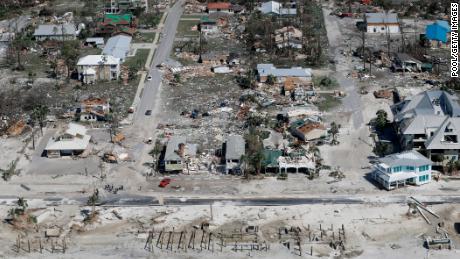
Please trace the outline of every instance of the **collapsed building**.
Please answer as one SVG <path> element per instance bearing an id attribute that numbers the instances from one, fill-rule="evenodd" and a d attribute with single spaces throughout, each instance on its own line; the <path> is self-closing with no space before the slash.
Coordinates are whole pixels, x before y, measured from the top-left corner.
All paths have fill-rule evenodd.
<path id="1" fill-rule="evenodd" d="M 87 134 L 87 130 L 85 126 L 79 125 L 75 123 L 69 123 L 65 128 L 60 130 L 54 137 L 50 138 L 44 150 L 44 155 L 50 158 L 54 158 L 64 156 L 72 156 L 81 155 L 88 149 L 91 138 L 91 136 Z"/>
<path id="2" fill-rule="evenodd" d="M 187 160 L 191 157 L 195 157 L 197 152 L 197 145 L 193 144 L 187 143 L 185 136 L 174 136 L 168 141 L 164 157 L 165 172 L 174 173 L 181 173 L 185 169 L 187 169 L 188 164 Z"/>

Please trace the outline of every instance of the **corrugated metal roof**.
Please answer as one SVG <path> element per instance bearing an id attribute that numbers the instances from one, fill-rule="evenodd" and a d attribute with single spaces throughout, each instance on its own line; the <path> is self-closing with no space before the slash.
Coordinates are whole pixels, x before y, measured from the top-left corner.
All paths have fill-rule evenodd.
<path id="1" fill-rule="evenodd" d="M 74 24 L 68 23 L 66 24 L 55 24 L 39 25 L 39 27 L 35 30 L 34 35 L 35 36 L 51 36 L 72 35 L 76 35 L 76 29 Z"/>
<path id="2" fill-rule="evenodd" d="M 311 69 L 307 68 L 296 67 L 290 68 L 277 68 L 272 65 L 274 64 L 258 64 L 257 67 L 258 72 L 260 76 L 266 76 L 271 75 L 277 77 L 291 76 L 294 77 L 311 77 Z"/>
<path id="3" fill-rule="evenodd" d="M 240 135 L 231 135 L 227 137 L 226 148 L 226 156 L 225 154 L 226 159 L 240 159 L 243 154 L 244 156 L 245 152 L 245 142 L 242 136 Z"/>
<path id="4" fill-rule="evenodd" d="M 106 44 L 103 49 L 102 53 L 106 55 L 110 55 L 116 58 L 118 58 L 122 61 L 124 61 L 129 52 L 132 39 L 132 37 L 130 36 L 122 35 L 119 35 L 109 38 Z"/>
<path id="5" fill-rule="evenodd" d="M 366 20 L 367 24 L 371 24 L 376 23 L 380 24 L 382 23 L 386 24 L 387 23 L 398 23 L 398 17 L 396 13 L 366 13 Z"/>
<path id="6" fill-rule="evenodd" d="M 419 152 L 411 150 L 412 151 L 406 151 L 401 153 L 393 154 L 387 156 L 379 159 L 380 163 L 382 163 L 388 166 L 388 167 L 403 166 L 412 166 L 416 167 L 426 165 L 432 165 L 432 161 L 427 158 L 419 153 Z"/>

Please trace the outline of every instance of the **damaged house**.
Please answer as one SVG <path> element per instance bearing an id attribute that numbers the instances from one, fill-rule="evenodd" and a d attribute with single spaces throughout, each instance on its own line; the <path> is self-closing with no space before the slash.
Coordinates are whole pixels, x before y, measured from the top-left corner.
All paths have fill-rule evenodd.
<path id="1" fill-rule="evenodd" d="M 395 13 L 366 13 L 364 19 L 366 26 L 366 31 L 369 33 L 400 33 L 400 26 L 397 14 Z"/>
<path id="2" fill-rule="evenodd" d="M 391 69 L 394 72 L 420 72 L 422 69 L 422 62 L 405 53 L 397 53 L 394 58 Z"/>
<path id="3" fill-rule="evenodd" d="M 284 4 L 279 3 L 281 2 L 273 1 L 267 1 L 269 2 L 262 3 L 258 10 L 260 10 L 262 14 L 268 15 L 289 16 L 297 16 L 297 11 L 296 4 L 297 3 L 289 1 Z"/>
<path id="4" fill-rule="evenodd" d="M 148 9 L 148 2 L 144 0 L 104 0 L 104 9 L 105 13 L 112 14 L 125 13 L 134 11 L 137 8 L 144 8 L 145 11 L 149 10 Z"/>
<path id="5" fill-rule="evenodd" d="M 171 173 L 171 172 L 178 173 L 183 172 L 184 168 L 187 169 L 188 165 L 187 160 L 191 157 L 196 157 L 197 148 L 197 144 L 188 144 L 186 141 L 186 137 L 182 136 L 174 136 L 168 141 L 164 157 L 165 171 Z"/>
<path id="6" fill-rule="evenodd" d="M 275 43 L 278 48 L 286 48 L 288 47 L 296 49 L 301 49 L 303 45 L 302 44 L 302 40 L 303 36 L 302 31 L 292 26 L 288 26 L 277 30 L 275 30 Z"/>
<path id="7" fill-rule="evenodd" d="M 75 25 L 71 23 L 64 24 L 51 24 L 39 25 L 37 29 L 35 30 L 33 35 L 36 40 L 39 41 L 51 40 L 60 41 L 75 40 L 78 34 Z"/>
<path id="8" fill-rule="evenodd" d="M 460 106 L 456 97 L 444 91 L 434 90 L 423 92 L 394 105 L 392 108 L 394 115 L 394 120 L 400 140 L 402 148 L 406 150 L 415 150 L 419 151 L 435 162 L 441 163 L 436 165 L 442 165 L 442 162 L 450 160 L 457 161 L 459 157 L 460 143 Z"/>
<path id="9" fill-rule="evenodd" d="M 218 31 L 218 28 L 217 21 L 206 16 L 204 16 L 200 18 L 200 26 L 201 32 L 206 33 L 204 34 L 210 33 L 214 33 Z"/>
<path id="10" fill-rule="evenodd" d="M 107 118 L 107 116 L 110 112 L 110 106 L 108 102 L 104 99 L 98 98 L 89 98 L 82 101 L 81 101 L 79 110 L 78 108 L 76 113 L 79 113 L 79 117 L 80 121 L 86 121 L 90 122 L 97 121 L 105 121 Z"/>
<path id="11" fill-rule="evenodd" d="M 203 64 L 212 65 L 220 65 L 227 64 L 229 56 L 229 53 L 223 52 L 209 52 L 211 53 L 206 53 L 201 55 L 201 59 Z"/>
<path id="12" fill-rule="evenodd" d="M 300 119 L 292 123 L 289 129 L 291 135 L 304 142 L 318 140 L 326 137 L 328 133 L 326 127 L 320 122 L 316 120 L 312 120 L 308 119 Z"/>
<path id="13" fill-rule="evenodd" d="M 55 137 L 50 138 L 44 150 L 45 155 L 50 158 L 54 158 L 64 156 L 71 156 L 80 155 L 87 150 L 91 139 L 91 136 L 87 134 L 87 130 L 84 126 L 73 123 L 69 123 L 67 127 L 62 131 L 60 131 Z"/>
<path id="14" fill-rule="evenodd" d="M 432 24 L 426 26 L 426 35 L 425 33 L 426 38 L 430 41 L 430 46 L 435 47 L 448 47 L 449 45 L 451 28 L 448 22 L 442 20 L 438 20 Z"/>
<path id="15" fill-rule="evenodd" d="M 211 2 L 207 4 L 207 9 L 209 14 L 218 12 L 229 13 L 229 14 L 234 12 L 233 11 L 232 4 L 229 2 Z"/>
<path id="16" fill-rule="evenodd" d="M 242 163 L 241 158 L 245 153 L 245 141 L 241 135 L 229 135 L 225 144 L 225 170 L 226 174 L 237 173 L 241 171 L 241 167 Z"/>
<path id="17" fill-rule="evenodd" d="M 93 84 L 99 80 L 117 80 L 120 75 L 120 59 L 116 58 L 112 56 L 100 55 L 89 55 L 79 59 L 77 63 L 77 68 L 79 76 L 80 81 L 85 84 Z"/>
<path id="18" fill-rule="evenodd" d="M 312 76 L 311 69 L 307 68 L 298 67 L 286 68 L 277 68 L 272 64 L 258 64 L 257 67 L 258 77 L 259 81 L 263 83 L 266 82 L 269 77 L 270 76 L 274 77 L 276 83 L 284 83 L 288 79 L 296 79 L 297 83 L 300 84 L 311 85 Z"/>
<path id="19" fill-rule="evenodd" d="M 432 161 L 431 161 L 416 151 L 406 151 L 401 153 L 389 155 L 379 159 L 378 163 L 374 167 L 374 171 L 372 174 L 372 178 L 382 185 L 387 191 L 408 185 L 420 185 L 428 183 L 431 181 L 431 177 Z"/>
<path id="20" fill-rule="evenodd" d="M 106 14 L 101 18 L 97 21 L 96 30 L 96 34 L 103 36 L 109 37 L 118 34 L 123 34 L 131 36 L 136 32 L 137 28 L 137 20 L 130 12 L 125 14 Z"/>

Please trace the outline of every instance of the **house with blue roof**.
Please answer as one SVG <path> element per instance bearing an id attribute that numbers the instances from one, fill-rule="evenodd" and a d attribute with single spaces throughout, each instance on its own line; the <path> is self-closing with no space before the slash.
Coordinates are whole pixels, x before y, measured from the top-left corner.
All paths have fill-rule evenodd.
<path id="1" fill-rule="evenodd" d="M 448 22 L 443 20 L 438 20 L 432 24 L 426 26 L 426 38 L 430 41 L 432 46 L 434 46 L 441 47 L 443 43 L 444 45 L 448 47 L 450 28 L 450 26 Z"/>

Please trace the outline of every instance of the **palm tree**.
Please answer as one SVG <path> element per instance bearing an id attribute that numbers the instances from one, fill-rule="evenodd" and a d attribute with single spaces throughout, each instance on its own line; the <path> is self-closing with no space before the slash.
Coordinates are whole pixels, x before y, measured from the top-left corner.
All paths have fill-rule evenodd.
<path id="1" fill-rule="evenodd" d="M 377 128 L 381 129 L 385 128 L 385 127 L 387 123 L 387 112 L 381 109 L 379 110 L 378 110 L 376 114 L 377 116 L 376 120 L 376 124 Z"/>
<path id="2" fill-rule="evenodd" d="M 332 138 L 332 143 L 333 145 L 337 143 L 336 136 L 339 132 L 340 125 L 339 125 L 334 122 L 331 123 L 331 127 L 329 131 L 329 132 L 332 136 L 333 140 Z"/>
<path id="3" fill-rule="evenodd" d="M 42 135 L 43 135 L 43 129 L 44 123 L 46 119 L 46 115 L 48 114 L 49 110 L 47 106 L 43 105 L 37 105 L 32 111 L 31 118 L 35 121 L 37 121 L 40 126 L 40 130 Z"/>
<path id="4" fill-rule="evenodd" d="M 20 208 L 21 206 L 22 211 L 25 211 L 27 209 L 28 205 L 27 200 L 26 201 L 23 197 L 19 197 L 17 201 L 17 204 Z"/>
<path id="5" fill-rule="evenodd" d="M 96 205 L 99 201 L 99 193 L 98 189 L 95 189 L 95 190 L 92 195 L 88 198 L 87 204 L 91 206 L 92 206 L 92 214 L 96 213 L 95 212 L 95 207 Z"/>
<path id="6" fill-rule="evenodd" d="M 6 169 L 0 169 L 0 172 L 2 172 L 2 177 L 4 181 L 8 181 L 14 175 L 19 175 L 20 171 L 21 171 L 20 169 L 16 169 L 17 163 L 17 161 L 15 160 L 13 161 L 12 161 Z"/>

